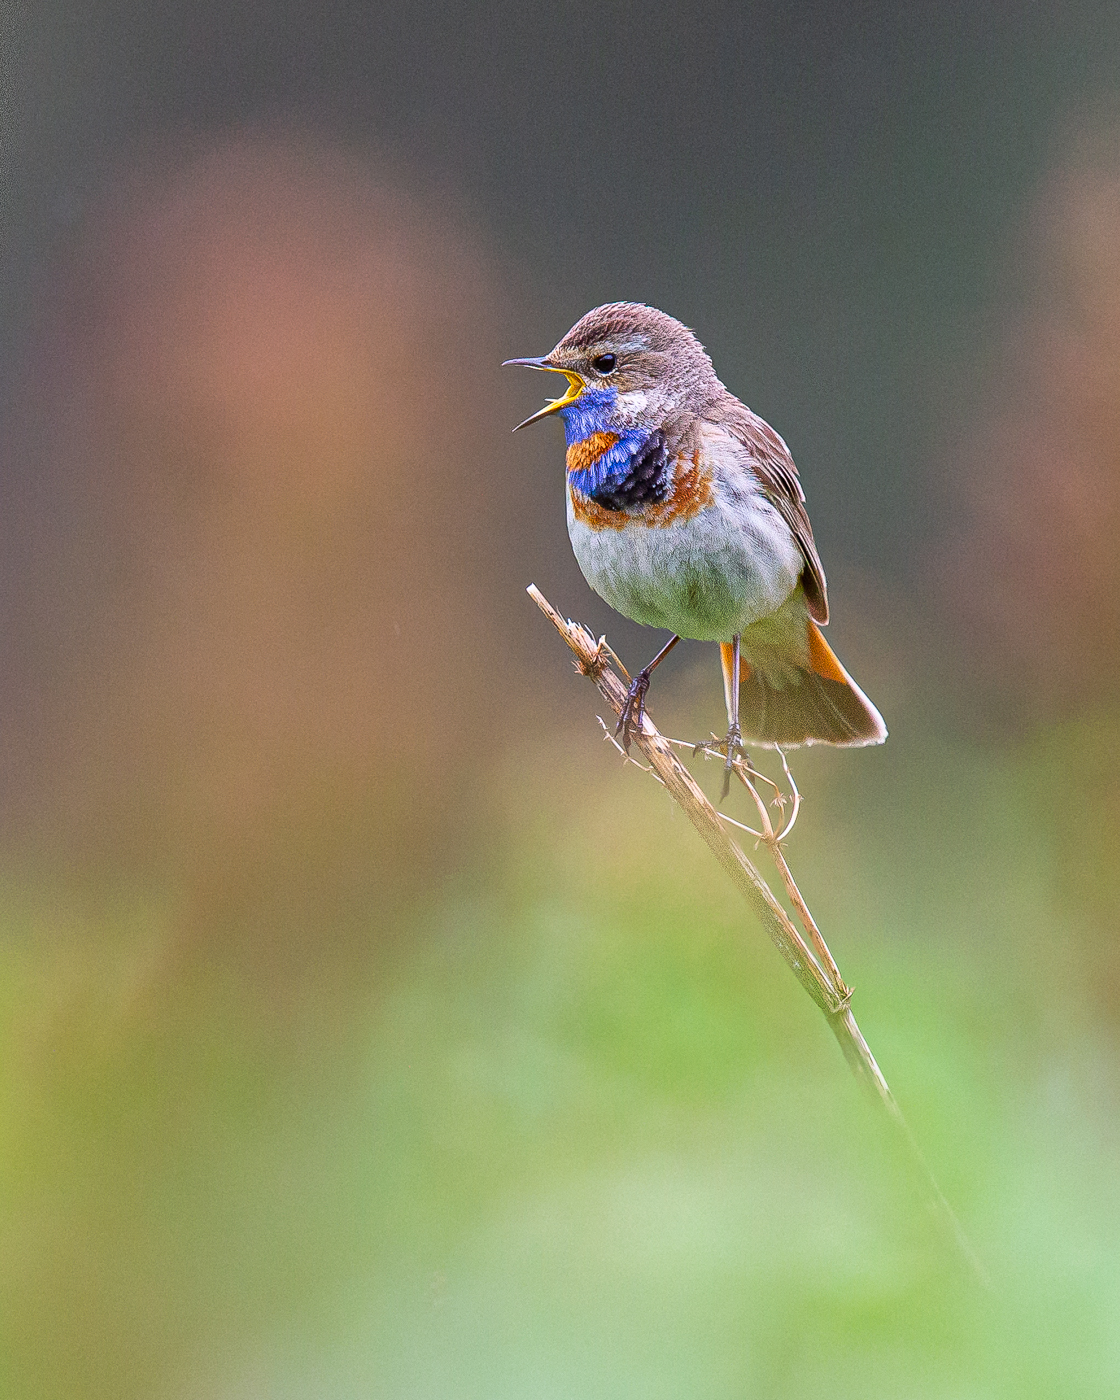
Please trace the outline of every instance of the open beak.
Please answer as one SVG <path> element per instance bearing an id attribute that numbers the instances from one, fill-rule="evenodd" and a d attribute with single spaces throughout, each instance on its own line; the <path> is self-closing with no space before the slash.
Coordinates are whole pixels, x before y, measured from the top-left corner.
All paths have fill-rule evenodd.
<path id="1" fill-rule="evenodd" d="M 515 427 L 515 431 L 556 412 L 575 402 L 586 387 L 586 382 L 578 373 L 549 364 L 544 356 L 508 360 L 502 365 L 526 366 L 547 371 L 564 374 L 568 380 L 568 387 L 563 396 L 549 402 L 545 407 L 533 414 Z"/>

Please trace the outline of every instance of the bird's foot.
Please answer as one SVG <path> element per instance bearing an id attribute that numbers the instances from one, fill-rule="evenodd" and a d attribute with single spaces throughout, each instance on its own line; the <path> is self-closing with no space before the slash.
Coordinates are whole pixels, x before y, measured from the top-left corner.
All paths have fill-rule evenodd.
<path id="1" fill-rule="evenodd" d="M 645 698 L 650 684 L 651 668 L 645 668 L 633 678 L 615 730 L 615 736 L 619 737 L 624 750 L 628 755 L 633 732 L 641 730 L 645 709 Z"/>
<path id="2" fill-rule="evenodd" d="M 725 739 L 726 756 L 723 781 L 720 798 L 720 805 L 728 797 L 736 754 L 744 752 L 741 741 L 741 733 L 739 725 L 736 721 L 730 726 Z"/>
<path id="3" fill-rule="evenodd" d="M 723 784 L 719 800 L 720 804 L 728 797 L 735 758 L 741 756 L 745 761 L 748 774 L 756 774 L 756 770 L 747 751 L 742 744 L 740 728 L 738 724 L 732 724 L 723 740 L 714 739 L 697 743 L 693 749 L 694 757 L 702 752 L 712 752 L 725 757 Z"/>

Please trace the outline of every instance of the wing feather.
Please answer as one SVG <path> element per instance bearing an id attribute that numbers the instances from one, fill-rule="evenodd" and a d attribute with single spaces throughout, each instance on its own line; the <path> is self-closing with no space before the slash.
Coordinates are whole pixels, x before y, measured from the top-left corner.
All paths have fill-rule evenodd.
<path id="1" fill-rule="evenodd" d="M 728 392 L 709 413 L 712 420 L 730 432 L 746 449 L 750 466 L 767 497 L 779 512 L 791 530 L 805 560 L 805 568 L 802 579 L 809 611 L 814 620 L 822 625 L 828 622 L 827 583 L 805 507 L 805 497 L 793 459 L 783 439 L 761 418 Z"/>

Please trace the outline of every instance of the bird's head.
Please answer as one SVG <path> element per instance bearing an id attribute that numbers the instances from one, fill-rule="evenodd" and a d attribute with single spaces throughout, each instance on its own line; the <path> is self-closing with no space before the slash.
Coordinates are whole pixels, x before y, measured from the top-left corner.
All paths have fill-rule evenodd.
<path id="1" fill-rule="evenodd" d="M 557 412 L 563 417 L 569 442 L 579 441 L 596 431 L 659 426 L 683 411 L 700 409 L 721 387 L 706 351 L 689 328 L 667 314 L 643 304 L 621 302 L 603 305 L 585 314 L 546 356 L 505 361 L 564 374 L 568 380 L 567 392 L 524 421 L 519 428 Z"/>

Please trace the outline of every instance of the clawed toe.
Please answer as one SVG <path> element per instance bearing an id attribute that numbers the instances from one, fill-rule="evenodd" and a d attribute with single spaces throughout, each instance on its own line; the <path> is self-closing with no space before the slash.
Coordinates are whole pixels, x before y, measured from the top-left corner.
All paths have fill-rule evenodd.
<path id="1" fill-rule="evenodd" d="M 740 730 L 738 724 L 733 724 L 726 735 L 724 743 L 726 756 L 720 800 L 721 805 L 729 794 L 731 780 L 736 754 L 743 752 Z"/>
<path id="2" fill-rule="evenodd" d="M 638 673 L 631 684 L 615 730 L 616 737 L 620 737 L 620 741 L 625 752 L 629 753 L 632 736 L 635 730 L 640 731 L 644 716 L 644 704 L 650 681 L 650 675 L 644 671 Z"/>
<path id="3" fill-rule="evenodd" d="M 701 741 L 694 745 L 692 752 L 694 757 L 703 752 L 715 753 L 725 758 L 723 782 L 719 802 L 723 802 L 729 794 L 730 784 L 736 758 L 741 756 L 745 762 L 748 773 L 755 773 L 755 769 L 748 752 L 743 746 L 739 726 L 731 726 L 725 738 Z"/>
<path id="4" fill-rule="evenodd" d="M 645 710 L 645 697 L 650 685 L 652 672 L 677 644 L 681 638 L 675 634 L 646 667 L 633 678 L 615 730 L 616 739 L 620 737 L 623 750 L 628 754 L 634 730 L 641 731 Z"/>

